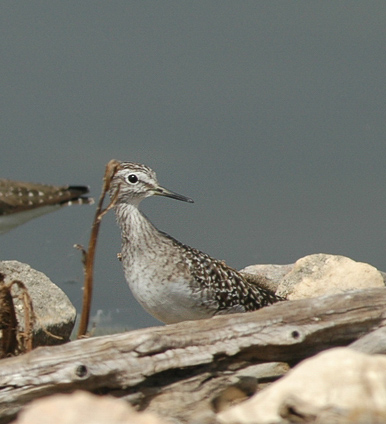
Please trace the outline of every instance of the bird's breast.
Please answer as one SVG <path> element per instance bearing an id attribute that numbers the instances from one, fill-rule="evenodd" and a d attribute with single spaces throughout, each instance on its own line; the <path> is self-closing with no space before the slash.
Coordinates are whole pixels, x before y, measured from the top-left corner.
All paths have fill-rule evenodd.
<path id="1" fill-rule="evenodd" d="M 134 296 L 143 307 L 147 311 L 156 318 L 161 321 L 168 324 L 181 321 L 208 318 L 212 315 L 200 304 L 202 300 L 199 294 L 191 288 L 191 283 L 189 273 L 184 271 L 183 263 L 177 264 L 177 269 L 179 269 L 179 275 L 172 274 L 176 269 L 176 264 L 169 269 L 169 264 L 165 261 L 161 267 L 153 262 L 146 261 L 142 263 L 138 259 L 133 262 L 126 262 L 126 266 L 124 266 L 125 276 L 129 286 Z"/>

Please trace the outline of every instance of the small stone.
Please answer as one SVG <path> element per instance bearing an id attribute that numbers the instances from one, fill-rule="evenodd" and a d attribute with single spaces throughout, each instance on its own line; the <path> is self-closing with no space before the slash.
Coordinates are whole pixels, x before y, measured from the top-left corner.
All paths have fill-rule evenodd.
<path id="1" fill-rule="evenodd" d="M 314 254 L 302 258 L 297 261 L 292 269 L 282 280 L 276 294 L 291 300 L 316 297 L 322 295 L 343 293 L 349 290 L 370 288 L 375 287 L 384 287 L 384 280 L 382 274 L 374 267 L 368 264 L 355 261 L 349 258 L 343 256 L 323 254 Z"/>
<path id="2" fill-rule="evenodd" d="M 151 413 L 137 413 L 128 403 L 123 400 L 107 396 L 98 396 L 82 391 L 78 391 L 71 394 L 59 394 L 40 399 L 34 401 L 23 409 L 18 418 L 13 424 L 110 424 L 164 424 L 166 423 Z"/>
<path id="3" fill-rule="evenodd" d="M 31 298 L 34 312 L 36 316 L 36 320 L 33 333 L 33 343 L 34 347 L 46 345 L 52 345 L 61 344 L 68 341 L 75 323 L 76 317 L 76 310 L 64 292 L 57 286 L 44 274 L 31 268 L 29 265 L 21 263 L 17 261 L 0 261 L 0 271 L 5 277 L 5 282 L 7 285 L 15 280 L 21 281 L 26 287 Z M 19 331 L 24 331 L 24 312 L 23 303 L 19 297 L 20 291 L 14 284 L 11 291 L 15 308 L 16 315 L 20 326 Z"/>

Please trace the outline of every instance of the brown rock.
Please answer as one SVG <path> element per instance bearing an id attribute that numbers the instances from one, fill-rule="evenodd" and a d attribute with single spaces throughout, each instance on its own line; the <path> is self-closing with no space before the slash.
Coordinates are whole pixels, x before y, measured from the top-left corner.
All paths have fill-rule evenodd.
<path id="1" fill-rule="evenodd" d="M 221 424 L 268 424 L 290 422 L 311 422 L 304 419 L 312 419 L 312 422 L 367 423 L 380 423 L 386 422 L 386 357 L 382 355 L 369 355 L 356 352 L 348 348 L 336 348 L 324 352 L 302 362 L 281 379 L 243 403 L 217 415 Z M 354 417 L 365 417 L 366 421 L 349 421 Z M 339 415 L 339 421 L 332 421 L 330 417 Z M 330 420 L 316 421 L 329 416 Z M 291 421 L 291 417 L 298 420 Z M 299 420 L 303 417 L 304 421 Z"/>
<path id="2" fill-rule="evenodd" d="M 314 254 L 302 258 L 297 261 L 292 269 L 282 280 L 277 291 L 277 294 L 290 300 L 314 297 L 329 294 L 335 294 L 344 292 L 349 290 L 376 287 L 384 287 L 384 282 L 382 274 L 374 267 L 368 264 L 353 261 L 353 260 L 343 256 L 323 254 Z"/>

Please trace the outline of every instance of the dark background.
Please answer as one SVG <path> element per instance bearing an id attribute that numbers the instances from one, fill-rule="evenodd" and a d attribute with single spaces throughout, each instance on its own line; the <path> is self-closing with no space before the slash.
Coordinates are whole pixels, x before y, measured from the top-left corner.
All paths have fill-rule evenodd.
<path id="1" fill-rule="evenodd" d="M 242 1 L 2 1 L 0 5 L 0 142 L 1 178 L 57 184 L 88 184 L 97 199 L 106 163 L 112 158 L 145 163 L 155 169 L 162 185 L 196 200 L 193 205 L 160 198 L 148 199 L 142 207 L 155 225 L 187 244 L 198 248 L 238 268 L 257 263 L 291 263 L 305 255 L 320 252 L 345 255 L 386 270 L 385 224 L 386 86 L 386 3 L 382 1 Z M 44 272 L 66 292 L 79 309 L 82 293 L 82 268 L 79 253 L 71 247 L 75 243 L 87 244 L 95 207 L 73 207 L 35 220 L 1 237 L 1 259 L 18 259 Z M 98 246 L 95 276 L 94 314 L 99 325 L 133 328 L 156 324 L 132 298 L 115 255 L 120 251 L 120 235 L 111 212 L 103 222 Z"/>

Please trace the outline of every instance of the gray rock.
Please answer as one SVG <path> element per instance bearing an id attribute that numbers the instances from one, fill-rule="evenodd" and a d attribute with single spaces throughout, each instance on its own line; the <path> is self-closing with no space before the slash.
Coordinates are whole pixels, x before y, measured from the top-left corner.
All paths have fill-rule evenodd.
<path id="1" fill-rule="evenodd" d="M 279 265 L 275 264 L 259 264 L 255 265 L 251 265 L 246 267 L 239 272 L 247 275 L 252 275 L 264 277 L 271 282 L 272 286 L 276 290 L 278 286 L 281 281 L 293 268 L 294 264 Z"/>
<path id="2" fill-rule="evenodd" d="M 280 283 L 286 274 L 291 271 L 295 264 L 286 265 L 264 264 L 258 264 L 256 265 L 251 265 L 239 271 L 242 276 L 250 283 L 266 289 L 270 290 L 275 293 L 277 292 Z"/>
<path id="3" fill-rule="evenodd" d="M 33 307 L 36 318 L 36 322 L 34 328 L 34 346 L 51 345 L 61 344 L 69 340 L 76 318 L 76 310 L 64 292 L 58 287 L 44 274 L 31 268 L 29 265 L 21 263 L 17 261 L 0 261 L 0 271 L 5 277 L 5 283 L 8 284 L 14 280 L 18 280 L 24 283 L 32 300 Z M 12 295 L 15 307 L 17 318 L 20 325 L 19 330 L 24 331 L 24 312 L 23 303 L 19 296 L 20 290 L 14 285 L 12 289 Z M 60 338 L 53 337 L 52 335 L 59 337 Z"/>
<path id="4" fill-rule="evenodd" d="M 349 346 L 350 348 L 363 353 L 374 354 L 386 354 L 386 327 L 381 327 L 365 335 L 353 342 Z"/>

